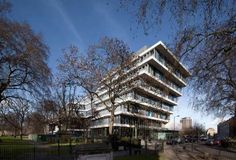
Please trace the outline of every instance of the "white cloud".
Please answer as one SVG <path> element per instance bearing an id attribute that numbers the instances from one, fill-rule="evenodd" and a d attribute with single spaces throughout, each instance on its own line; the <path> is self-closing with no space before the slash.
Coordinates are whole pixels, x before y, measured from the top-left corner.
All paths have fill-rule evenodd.
<path id="1" fill-rule="evenodd" d="M 131 39 L 130 38 L 127 33 L 127 31 L 126 33 L 127 28 L 125 28 L 116 20 L 114 16 L 113 17 L 111 12 L 100 3 L 93 3 L 93 7 L 94 11 L 101 15 L 100 17 L 102 17 L 105 22 L 106 26 L 108 26 L 114 34 L 115 33 L 119 33 L 119 34 L 123 39 L 127 40 Z"/>
<path id="2" fill-rule="evenodd" d="M 52 0 L 48 2 L 51 2 L 51 6 L 54 7 L 59 14 L 63 20 L 65 24 L 68 28 L 69 30 L 81 44 L 82 46 L 82 39 L 77 30 L 74 24 L 71 19 L 68 15 L 61 2 L 57 0 Z"/>
<path id="3" fill-rule="evenodd" d="M 180 130 L 181 128 L 181 122 L 180 124 L 179 119 L 176 119 L 175 121 L 175 125 L 173 120 L 169 120 L 171 121 L 169 122 L 165 125 L 165 128 L 167 128 L 171 130 L 174 130 L 175 127 L 175 130 Z"/>

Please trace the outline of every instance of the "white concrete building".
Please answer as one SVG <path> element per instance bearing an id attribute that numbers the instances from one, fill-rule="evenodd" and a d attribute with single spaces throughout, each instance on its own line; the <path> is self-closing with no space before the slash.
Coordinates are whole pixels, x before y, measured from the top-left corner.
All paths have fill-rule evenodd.
<path id="1" fill-rule="evenodd" d="M 186 86 L 186 78 L 190 76 L 189 72 L 166 47 L 160 40 L 159 42 L 148 48 L 144 48 L 136 53 L 132 61 L 134 65 L 127 72 L 128 78 L 123 82 L 126 83 L 132 80 L 132 87 L 126 89 L 120 95 L 120 100 L 116 102 L 118 106 L 115 112 L 114 132 L 122 136 L 128 136 L 131 134 L 135 137 L 140 137 L 147 135 L 151 137 L 155 137 L 158 131 L 163 129 L 166 123 L 170 120 L 170 116 L 173 112 L 173 108 L 177 105 L 177 101 L 181 94 L 181 89 Z M 90 127 L 92 136 L 103 136 L 108 134 L 108 129 L 110 117 L 110 113 L 98 99 L 94 101 L 94 105 L 99 113 L 98 118 L 92 118 L 92 122 Z M 91 106 L 90 101 L 88 98 L 84 103 L 85 109 L 80 111 L 85 118 L 91 118 Z M 106 90 L 103 90 L 99 92 L 101 98 L 104 99 L 108 98 Z"/>

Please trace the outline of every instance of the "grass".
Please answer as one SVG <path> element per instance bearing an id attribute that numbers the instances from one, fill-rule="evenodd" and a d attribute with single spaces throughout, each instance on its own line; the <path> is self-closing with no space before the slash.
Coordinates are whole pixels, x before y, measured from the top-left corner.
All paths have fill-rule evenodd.
<path id="1" fill-rule="evenodd" d="M 28 153 L 28 151 L 33 152 L 33 150 L 34 146 L 32 145 L 27 145 L 29 144 L 23 145 L 19 144 L 21 145 L 0 145 L 0 152 L 3 152 L 5 154 L 18 154 L 23 153 L 27 151 Z"/>
<path id="2" fill-rule="evenodd" d="M 22 140 L 18 137 L 12 137 L 9 136 L 5 137 L 0 137 L 0 159 L 17 159 L 17 157 L 21 156 L 27 154 L 25 153 L 29 154 L 33 153 L 34 149 L 34 145 L 28 140 Z"/>
<path id="3" fill-rule="evenodd" d="M 58 152 L 57 143 L 53 144 L 39 144 L 34 145 L 34 142 L 30 140 L 24 140 L 26 139 L 21 140 L 20 137 L 16 137 L 16 138 L 12 136 L 3 136 L 5 137 L 0 137 L 0 159 L 22 159 L 18 157 L 25 157 L 26 155 L 26 159 L 32 158 L 35 155 L 33 154 L 41 155 L 39 154 L 49 155 L 53 155 L 55 156 L 59 154 L 62 155 L 70 155 L 71 153 L 71 149 L 69 145 L 69 143 L 66 143 L 60 144 L 60 149 L 58 154 Z M 76 144 L 72 143 L 72 147 Z"/>
<path id="4" fill-rule="evenodd" d="M 22 141 L 20 138 L 21 137 L 7 136 L 4 136 L 0 137 L 0 144 L 29 144 L 31 142 L 33 142 L 29 140 L 25 137 L 24 136 Z"/>
<path id="5" fill-rule="evenodd" d="M 35 151 L 38 155 L 42 154 L 51 155 L 58 155 L 58 147 L 57 149 L 58 144 L 57 143 L 38 145 L 36 143 L 36 149 L 33 142 L 32 144 L 32 141 L 24 139 L 25 140 L 22 140 L 18 137 L 6 136 L 4 137 L 0 137 L 0 159 L 19 159 L 19 156 L 30 155 L 28 156 L 33 156 L 34 152 Z M 142 155 L 137 155 L 127 156 L 117 157 L 113 159 L 115 160 L 165 160 L 165 159 L 162 154 L 160 156 L 152 154 L 144 154 Z M 70 144 L 68 143 L 60 143 L 60 147 L 59 154 L 62 155 L 71 155 Z M 79 143 L 72 143 L 72 147 L 74 147 L 74 146 Z"/>

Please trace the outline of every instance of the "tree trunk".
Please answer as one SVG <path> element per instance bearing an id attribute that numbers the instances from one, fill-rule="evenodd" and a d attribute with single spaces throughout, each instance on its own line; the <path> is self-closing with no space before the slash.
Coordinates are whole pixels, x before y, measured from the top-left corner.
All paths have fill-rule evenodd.
<path id="1" fill-rule="evenodd" d="M 53 126 L 53 128 L 51 128 L 51 133 L 53 135 L 53 131 L 54 131 L 55 127 Z M 54 124 L 53 124 L 54 125 Z"/>
<path id="2" fill-rule="evenodd" d="M 23 140 L 23 132 L 22 134 L 23 130 L 21 126 L 20 135 L 20 139 Z"/>
<path id="3" fill-rule="evenodd" d="M 23 122 L 21 122 L 20 127 L 20 138 L 22 141 L 23 137 Z"/>
<path id="4" fill-rule="evenodd" d="M 18 128 L 14 127 L 14 135 L 15 139 L 16 137 L 17 132 L 16 134 L 17 130 L 17 129 Z"/>
<path id="5" fill-rule="evenodd" d="M 109 135 L 113 135 L 113 131 L 114 119 L 114 110 L 112 110 L 111 113 L 110 121 L 109 126 Z"/>
<path id="6" fill-rule="evenodd" d="M 86 128 L 85 139 L 85 144 L 89 143 L 88 142 L 88 128 Z"/>

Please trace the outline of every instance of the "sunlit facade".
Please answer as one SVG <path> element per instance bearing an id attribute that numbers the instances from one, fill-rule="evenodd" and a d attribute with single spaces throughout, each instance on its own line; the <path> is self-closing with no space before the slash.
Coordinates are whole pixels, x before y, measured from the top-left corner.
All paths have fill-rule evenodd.
<path id="1" fill-rule="evenodd" d="M 121 99 L 116 101 L 117 106 L 115 113 L 114 133 L 123 136 L 143 137 L 148 135 L 151 138 L 155 137 L 158 131 L 163 129 L 170 119 L 170 115 L 173 114 L 173 109 L 177 104 L 178 99 L 181 95 L 181 89 L 186 86 L 186 78 L 191 75 L 188 71 L 175 57 L 166 47 L 162 42 L 159 42 L 150 47 L 143 48 L 139 51 L 135 53 L 132 67 L 127 72 L 128 78 L 124 81 L 132 81 L 130 88 L 127 88 L 119 95 Z M 110 113 L 101 101 L 95 100 L 92 105 L 95 107 L 98 112 L 97 118 L 91 117 L 91 104 L 88 98 L 84 103 L 85 109 L 80 111 L 84 118 L 92 118 L 90 129 L 93 136 L 103 136 L 108 134 L 108 129 L 110 117 Z M 106 90 L 101 89 L 99 92 L 100 97 L 104 100 L 108 97 Z"/>

